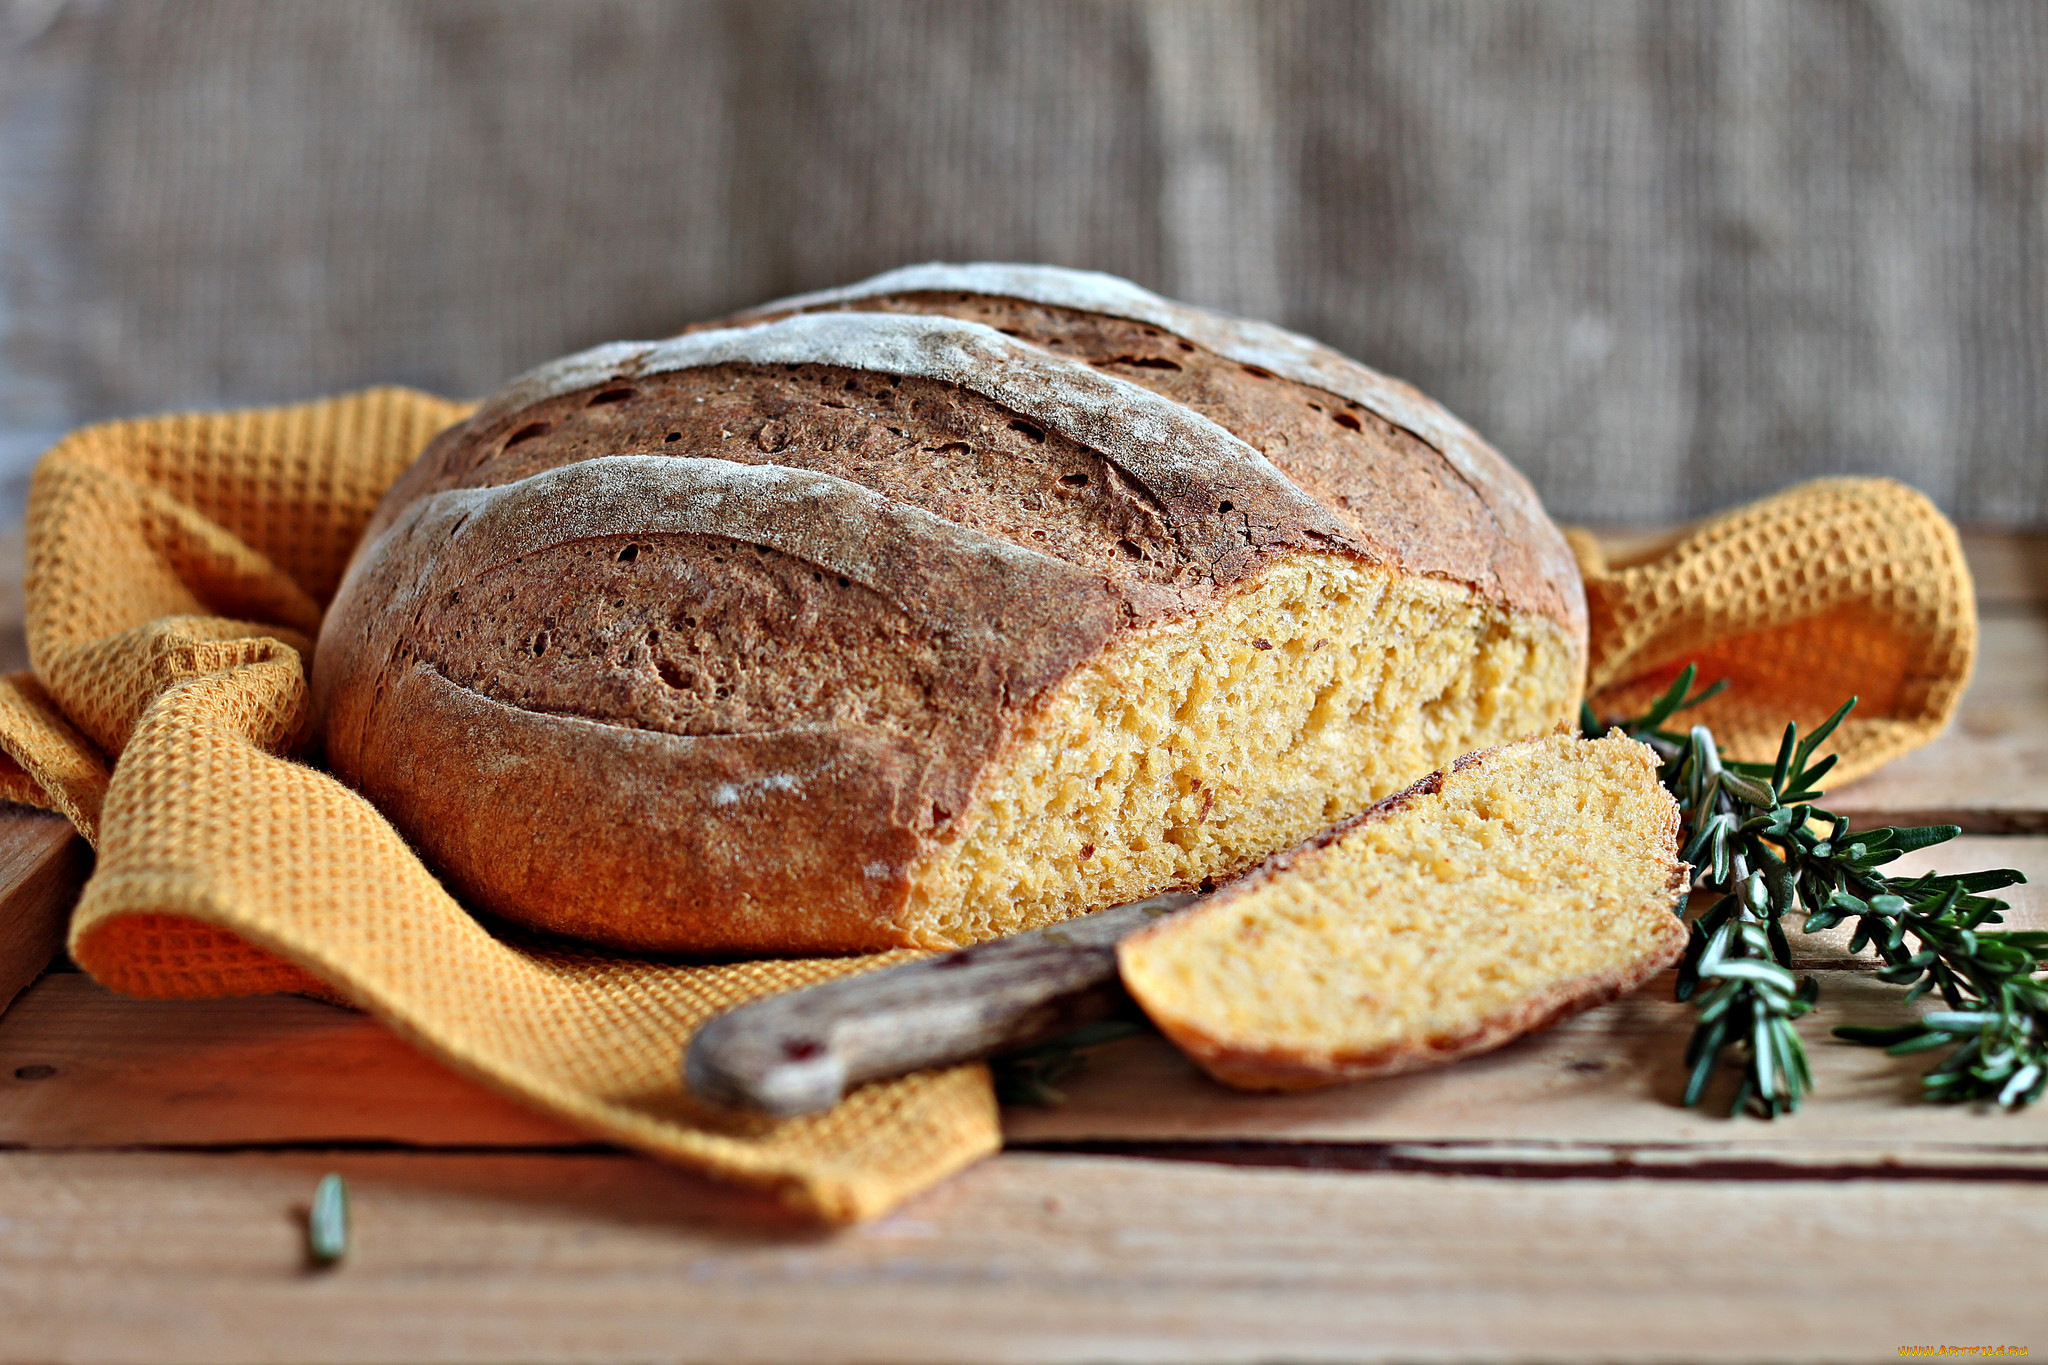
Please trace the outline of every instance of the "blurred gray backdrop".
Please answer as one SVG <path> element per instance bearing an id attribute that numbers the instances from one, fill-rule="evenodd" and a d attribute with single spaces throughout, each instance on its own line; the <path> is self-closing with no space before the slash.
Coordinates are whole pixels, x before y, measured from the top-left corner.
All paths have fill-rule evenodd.
<path id="1" fill-rule="evenodd" d="M 2048 4 L 1951 2 L 1555 3 L 959 0 L 955 3 L 594 0 L 0 0 L 0 474 L 17 474 L 52 435 L 83 420 L 168 408 L 281 401 L 388 380 L 474 396 L 542 358 L 610 338 L 654 335 L 743 304 L 929 258 L 1044 261 L 1114 271 L 1170 295 L 1285 323 L 1420 384 L 1491 436 L 1565 518 L 1642 521 L 1689 516 L 1815 473 L 1869 470 L 1905 477 L 1970 522 L 2048 523 Z"/>

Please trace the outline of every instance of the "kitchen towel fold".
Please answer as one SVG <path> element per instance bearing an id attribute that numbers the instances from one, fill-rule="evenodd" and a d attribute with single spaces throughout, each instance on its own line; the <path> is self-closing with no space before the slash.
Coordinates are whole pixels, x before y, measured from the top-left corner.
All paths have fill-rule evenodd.
<path id="1" fill-rule="evenodd" d="M 1610 556 L 1587 532 L 1568 532 L 1586 584 L 1591 640 L 1587 701 L 1601 719 L 1638 714 L 1689 663 L 1698 663 L 1701 683 L 1727 679 L 1728 689 L 1674 723 L 1709 725 L 1724 748 L 1741 759 L 1771 762 L 1788 721 L 1810 730 L 1853 695 L 1859 703 L 1826 745 L 1839 759 L 1827 785 L 1836 788 L 1929 741 L 1953 716 L 1975 663 L 1977 628 L 1974 589 L 1955 529 L 1924 495 L 1891 479 L 1837 478 L 1808 482 L 1711 518 L 1650 544 Z"/>
<path id="2" fill-rule="evenodd" d="M 827 1222 L 870 1217 L 999 1147 L 998 1116 L 985 1068 L 971 1065 L 863 1087 L 827 1115 L 785 1122 L 740 1120 L 695 1106 L 677 1077 L 682 1043 L 701 1022 L 741 1001 L 893 960 L 894 956 L 692 965 L 583 950 L 488 928 L 456 902 L 367 801 L 302 759 L 312 725 L 305 665 L 321 613 L 378 498 L 433 434 L 467 408 L 405 390 L 383 389 L 290 408 L 114 423 L 73 434 L 39 464 L 30 502 L 29 638 L 35 671 L 0 686 L 0 743 L 20 769 L 0 777 L 0 794 L 60 809 L 96 843 L 97 865 L 73 917 L 71 954 L 101 982 L 130 994 L 184 998 L 299 990 L 359 1005 L 453 1068 L 594 1133 L 772 1193 Z"/>
<path id="3" fill-rule="evenodd" d="M 694 1104 L 676 1075 L 681 1046 L 696 1026 L 735 1003 L 906 956 L 696 965 L 570 947 L 481 922 L 456 902 L 370 804 L 305 760 L 312 728 L 305 665 L 324 607 L 381 492 L 465 406 L 388 387 L 288 408 L 133 420 L 78 431 L 39 464 L 29 507 L 28 634 L 34 670 L 0 682 L 0 796 L 63 811 L 97 846 L 97 866 L 76 910 L 69 945 L 80 966 L 117 991 L 184 998 L 297 990 L 360 1006 L 451 1067 L 591 1132 L 773 1194 L 827 1222 L 871 1217 L 1000 1146 L 999 1119 L 985 1067 L 963 1066 L 862 1087 L 828 1115 L 782 1122 L 733 1118 Z M 1811 724 L 1852 691 L 1865 702 L 1840 735 L 1843 781 L 1932 737 L 1957 704 L 1975 649 L 1972 590 L 1953 529 L 1920 494 L 1885 480 L 1835 480 L 1796 488 L 1612 563 L 1592 537 L 1574 534 L 1592 609 L 1591 702 L 1604 715 L 1638 704 L 1690 660 L 1736 684 L 1703 713 L 1738 753 L 1768 757 L 1787 718 Z"/>

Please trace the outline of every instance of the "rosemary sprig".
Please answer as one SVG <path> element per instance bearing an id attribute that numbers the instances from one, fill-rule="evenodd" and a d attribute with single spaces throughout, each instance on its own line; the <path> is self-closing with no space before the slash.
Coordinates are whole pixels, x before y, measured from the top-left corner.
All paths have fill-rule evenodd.
<path id="1" fill-rule="evenodd" d="M 2048 932 L 1982 933 L 1979 925 L 2000 922 L 2004 903 L 1975 893 L 2023 880 L 2017 873 L 1999 872 L 1957 877 L 1926 877 L 1894 885 L 1887 892 L 1864 899 L 1839 894 L 1807 923 L 1820 929 L 1854 916 L 1858 921 L 1855 946 L 1873 942 L 1888 965 L 1879 978 L 1910 986 L 1908 1000 L 1936 988 L 1950 1008 L 1925 1014 L 1915 1022 L 1891 1028 L 1838 1027 L 1835 1034 L 1851 1041 L 1884 1046 L 1895 1056 L 1951 1046 L 1951 1053 L 1922 1077 L 1923 1097 L 1936 1102 L 1987 1100 L 2012 1109 L 2039 1099 L 2048 1087 L 2048 980 L 2039 975 L 2048 959 Z"/>
<path id="2" fill-rule="evenodd" d="M 1935 988 L 1951 1008 L 1894 1029 L 1837 1028 L 1836 1035 L 1903 1053 L 1954 1046 L 1922 1082 L 1927 1099 L 1992 1099 L 2009 1106 L 2030 1102 L 2048 1086 L 2048 933 L 1984 932 L 2008 906 L 1982 893 L 2026 880 L 2014 869 L 1897 879 L 1877 870 L 1908 852 L 1945 842 L 1961 833 L 1959 826 L 1889 827 L 1852 834 L 1849 820 L 1815 806 L 1836 757 L 1814 755 L 1855 705 L 1853 697 L 1805 738 L 1789 724 L 1773 764 L 1728 760 L 1703 724 L 1680 734 L 1664 728 L 1672 716 L 1720 692 L 1722 682 L 1693 694 L 1697 668 L 1689 665 L 1647 712 L 1620 727 L 1660 754 L 1660 777 L 1679 803 L 1686 842 L 1682 856 L 1695 867 L 1695 890 L 1719 897 L 1693 924 L 1677 982 L 1677 999 L 1695 1001 L 1696 1025 L 1685 1055 L 1690 1072 L 1682 1103 L 1696 1106 L 1726 1054 L 1737 1050 L 1744 1072 L 1730 1112 L 1750 1108 L 1767 1118 L 1795 1111 L 1814 1083 L 1793 1021 L 1816 1007 L 1819 986 L 1811 976 L 1796 982 L 1782 917 L 1803 908 L 1809 934 L 1857 918 L 1851 952 L 1874 943 L 1885 963 L 1879 978 L 1909 986 L 1908 1002 Z M 1605 732 L 1584 706 L 1580 726 L 1591 737 Z"/>

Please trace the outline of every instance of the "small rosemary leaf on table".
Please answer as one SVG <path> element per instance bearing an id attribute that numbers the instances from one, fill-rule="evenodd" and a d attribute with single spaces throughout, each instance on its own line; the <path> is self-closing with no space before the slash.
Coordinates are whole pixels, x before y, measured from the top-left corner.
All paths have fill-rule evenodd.
<path id="1" fill-rule="evenodd" d="M 309 1261 L 316 1267 L 332 1267 L 346 1256 L 350 1243 L 350 1213 L 348 1188 L 343 1176 L 328 1172 L 317 1184 L 307 1221 L 307 1249 Z"/>

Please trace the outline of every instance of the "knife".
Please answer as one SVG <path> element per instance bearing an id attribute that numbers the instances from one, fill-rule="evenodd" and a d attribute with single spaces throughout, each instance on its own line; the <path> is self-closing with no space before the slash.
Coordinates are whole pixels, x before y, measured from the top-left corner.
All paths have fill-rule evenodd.
<path id="1" fill-rule="evenodd" d="M 828 1110 L 852 1085 L 1031 1045 L 1121 1012 L 1130 1005 L 1117 977 L 1116 945 L 1124 936 L 1203 898 L 1196 892 L 1171 892 L 930 958 L 847 977 L 752 1002 L 716 1017 L 699 1030 L 685 1049 L 682 1075 L 692 1095 L 715 1104 L 785 1118 Z"/>

